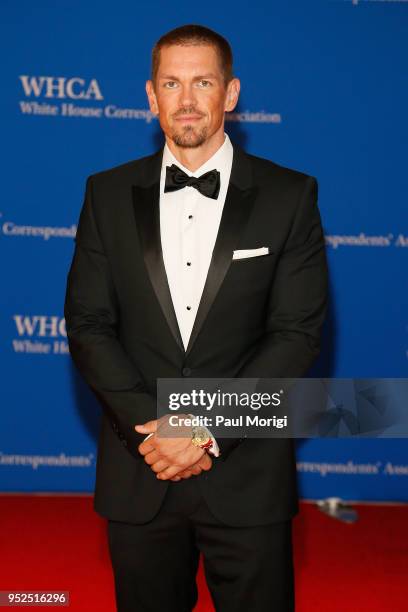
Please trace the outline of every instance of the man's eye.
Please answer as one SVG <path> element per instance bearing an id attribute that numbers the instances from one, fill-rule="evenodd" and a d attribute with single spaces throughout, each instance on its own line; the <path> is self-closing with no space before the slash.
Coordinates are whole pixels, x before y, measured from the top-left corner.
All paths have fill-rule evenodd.
<path id="1" fill-rule="evenodd" d="M 205 88 L 209 88 L 207 87 L 211 85 L 211 82 L 207 80 L 203 79 L 202 78 L 199 82 L 199 84 Z M 174 89 L 173 85 L 177 85 L 175 81 L 167 81 L 164 85 L 165 87 L 170 89 Z"/>

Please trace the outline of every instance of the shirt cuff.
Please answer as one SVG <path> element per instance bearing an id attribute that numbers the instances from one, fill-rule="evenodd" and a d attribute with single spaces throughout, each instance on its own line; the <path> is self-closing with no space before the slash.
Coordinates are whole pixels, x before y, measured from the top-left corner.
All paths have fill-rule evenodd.
<path id="1" fill-rule="evenodd" d="M 216 440 L 208 428 L 205 428 L 211 438 L 213 443 L 211 448 L 208 449 L 208 452 L 216 457 L 218 457 L 220 456 L 220 452 L 219 447 Z"/>

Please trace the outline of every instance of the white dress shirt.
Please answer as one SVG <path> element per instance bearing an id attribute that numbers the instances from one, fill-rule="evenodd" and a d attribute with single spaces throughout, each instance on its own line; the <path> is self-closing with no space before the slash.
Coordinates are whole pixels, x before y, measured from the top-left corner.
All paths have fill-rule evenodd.
<path id="1" fill-rule="evenodd" d="M 218 231 L 230 177 L 233 153 L 233 147 L 226 133 L 224 142 L 211 158 L 196 170 L 192 172 L 182 165 L 172 153 L 166 143 L 164 148 L 160 184 L 160 228 L 163 257 L 171 295 L 183 342 L 186 350 L 197 312 L 206 279 L 212 254 Z M 166 166 L 170 166 L 174 163 L 189 176 L 199 176 L 213 169 L 220 171 L 220 191 L 217 199 L 212 199 L 201 194 L 195 187 L 187 186 L 176 191 L 164 193 Z"/>
<path id="2" fill-rule="evenodd" d="M 208 160 L 193 172 L 183 166 L 173 154 L 166 143 L 164 147 L 160 183 L 160 230 L 163 258 L 171 295 L 184 346 L 186 350 L 189 340 L 205 283 L 217 235 L 230 178 L 233 155 L 233 146 L 228 136 L 224 131 L 225 141 Z M 166 173 L 166 167 L 175 164 L 189 176 L 198 177 L 214 168 L 220 172 L 220 189 L 217 200 L 203 195 L 194 187 L 189 186 L 170 192 L 164 192 Z M 210 431 L 214 446 L 209 451 L 216 456 L 219 456 L 219 448 Z"/>

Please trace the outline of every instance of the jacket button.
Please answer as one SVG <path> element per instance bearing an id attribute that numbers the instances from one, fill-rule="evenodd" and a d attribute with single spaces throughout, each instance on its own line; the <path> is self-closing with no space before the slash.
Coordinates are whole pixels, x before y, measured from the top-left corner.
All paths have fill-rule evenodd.
<path id="1" fill-rule="evenodd" d="M 190 376 L 191 374 L 191 369 L 188 367 L 184 367 L 182 370 L 182 375 L 185 376 Z"/>
<path id="2" fill-rule="evenodd" d="M 126 447 L 127 447 L 128 444 L 126 439 L 123 439 L 122 441 L 122 445 Z"/>

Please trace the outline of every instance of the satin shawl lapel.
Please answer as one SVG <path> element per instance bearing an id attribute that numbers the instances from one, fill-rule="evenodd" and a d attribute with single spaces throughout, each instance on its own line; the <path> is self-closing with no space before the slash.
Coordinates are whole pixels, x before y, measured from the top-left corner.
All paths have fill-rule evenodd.
<path id="1" fill-rule="evenodd" d="M 133 187 L 133 201 L 137 228 L 144 259 L 149 276 L 165 318 L 179 348 L 185 357 L 190 353 L 212 306 L 231 263 L 233 250 L 237 248 L 240 237 L 246 225 L 256 197 L 257 187 L 252 184 L 252 173 L 250 161 L 246 153 L 234 143 L 231 175 L 218 232 L 203 292 L 186 352 L 185 351 L 172 300 L 163 259 L 160 232 L 160 209 L 159 205 L 160 189 L 160 176 L 163 148 L 158 151 L 146 160 L 142 178 Z"/>

